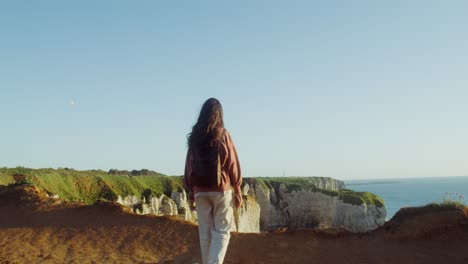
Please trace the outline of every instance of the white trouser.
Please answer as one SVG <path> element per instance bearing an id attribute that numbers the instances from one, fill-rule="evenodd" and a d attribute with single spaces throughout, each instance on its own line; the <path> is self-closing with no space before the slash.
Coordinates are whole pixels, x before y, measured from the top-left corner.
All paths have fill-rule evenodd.
<path id="1" fill-rule="evenodd" d="M 223 193 L 205 193 L 198 193 L 195 199 L 197 214 L 199 225 L 199 235 L 203 264 L 219 264 L 223 263 L 229 242 L 232 217 L 232 208 L 231 204 L 232 196 L 232 192 L 227 192 Z"/>

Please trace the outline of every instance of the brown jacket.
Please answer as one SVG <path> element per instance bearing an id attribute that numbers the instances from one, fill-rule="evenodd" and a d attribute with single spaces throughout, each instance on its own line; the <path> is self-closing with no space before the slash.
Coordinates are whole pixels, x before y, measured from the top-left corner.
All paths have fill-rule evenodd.
<path id="1" fill-rule="evenodd" d="M 221 185 L 218 187 L 202 187 L 194 186 L 191 176 L 192 175 L 193 161 L 194 155 L 191 148 L 188 149 L 186 159 L 184 179 L 185 187 L 189 192 L 189 198 L 193 199 L 193 195 L 198 192 L 215 192 L 217 191 L 222 192 L 230 190 L 232 187 L 236 193 L 240 193 L 242 181 L 241 170 L 236 149 L 229 132 L 226 129 L 224 136 L 221 140 L 221 143 L 219 153 L 220 156 L 222 169 L 221 174 Z"/>

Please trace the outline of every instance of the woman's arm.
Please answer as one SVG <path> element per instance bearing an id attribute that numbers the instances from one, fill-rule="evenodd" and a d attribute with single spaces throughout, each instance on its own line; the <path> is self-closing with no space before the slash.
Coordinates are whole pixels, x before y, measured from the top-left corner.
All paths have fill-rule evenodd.
<path id="1" fill-rule="evenodd" d="M 232 139 L 229 133 L 226 130 L 226 137 L 227 159 L 227 173 L 228 173 L 231 185 L 236 193 L 240 193 L 241 191 L 242 177 L 240 164 L 236 148 Z"/>
<path id="2" fill-rule="evenodd" d="M 228 167 L 228 173 L 230 180 L 231 185 L 234 189 L 235 194 L 234 197 L 234 203 L 235 207 L 239 208 L 242 204 L 242 194 L 241 192 L 242 176 L 240 164 L 236 148 L 230 135 L 226 130 L 226 144 L 228 157 L 227 161 Z"/>
<path id="3" fill-rule="evenodd" d="M 189 147 L 187 151 L 185 166 L 184 179 L 184 184 L 186 191 L 188 193 L 188 197 L 189 201 L 194 199 L 193 186 L 192 174 L 193 154 L 191 148 Z"/>

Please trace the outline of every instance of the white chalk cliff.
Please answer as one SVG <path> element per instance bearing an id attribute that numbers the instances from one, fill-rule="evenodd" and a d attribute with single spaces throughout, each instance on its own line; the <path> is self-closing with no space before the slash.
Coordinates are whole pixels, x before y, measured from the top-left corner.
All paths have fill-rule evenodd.
<path id="1" fill-rule="evenodd" d="M 386 215 L 385 207 L 366 203 L 358 204 L 345 203 L 340 197 L 319 189 L 338 191 L 344 188 L 344 182 L 328 178 L 314 179 L 314 185 L 321 189 L 301 188 L 288 188 L 288 183 L 281 183 L 274 187 L 254 182 L 243 182 L 244 203 L 242 207 L 234 210 L 232 230 L 240 232 L 258 232 L 266 230 L 274 230 L 279 228 L 300 229 L 320 227 L 326 227 L 343 228 L 353 232 L 363 232 L 372 230 L 384 224 Z M 131 208 L 137 213 L 161 215 L 177 215 L 185 220 L 196 222 L 196 213 L 191 211 L 188 206 L 186 192 L 172 192 L 171 197 L 164 195 L 157 197 L 151 197 L 147 200 L 139 198 L 135 196 L 119 197 L 118 202 Z"/>

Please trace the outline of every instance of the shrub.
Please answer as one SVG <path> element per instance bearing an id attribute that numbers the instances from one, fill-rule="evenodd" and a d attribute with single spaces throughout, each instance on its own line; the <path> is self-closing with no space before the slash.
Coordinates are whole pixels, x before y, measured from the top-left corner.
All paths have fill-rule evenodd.
<path id="1" fill-rule="evenodd" d="M 442 201 L 441 204 L 447 204 L 445 205 L 456 204 L 460 204 L 465 206 L 467 205 L 464 195 L 456 192 L 446 192 Z"/>

